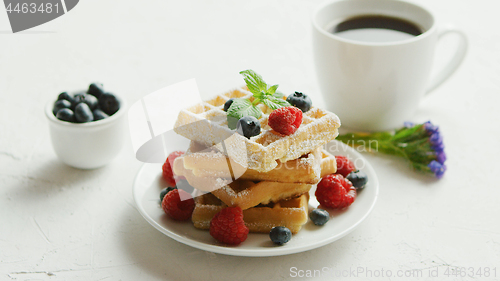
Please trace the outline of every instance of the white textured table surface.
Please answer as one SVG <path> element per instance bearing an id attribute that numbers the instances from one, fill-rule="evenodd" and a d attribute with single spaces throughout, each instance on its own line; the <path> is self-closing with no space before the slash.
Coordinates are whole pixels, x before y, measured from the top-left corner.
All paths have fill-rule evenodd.
<path id="1" fill-rule="evenodd" d="M 93 81 L 103 81 L 107 88 L 127 98 L 130 103 L 157 89 L 190 78 L 196 78 L 204 98 L 241 84 L 240 70 L 251 68 L 262 74 L 266 80 L 278 83 L 285 93 L 299 89 L 311 95 L 316 104 L 321 102 L 312 61 L 310 14 L 321 1 L 99 1 L 85 0 L 64 17 L 19 34 L 11 34 L 6 13 L 0 8 L 0 280 L 266 280 L 299 279 L 290 271 L 334 269 L 347 280 L 397 280 L 420 279 L 451 280 L 500 280 L 500 190 L 497 176 L 500 132 L 500 70 L 499 3 L 493 0 L 465 1 L 419 1 L 434 11 L 441 23 L 451 22 L 463 28 L 471 41 L 469 52 L 461 68 L 425 101 L 412 121 L 432 120 L 443 131 L 448 157 L 448 170 L 444 178 L 438 181 L 409 171 L 403 163 L 390 158 L 367 155 L 380 179 L 380 197 L 372 213 L 355 231 L 338 241 L 318 249 L 288 256 L 264 258 L 241 258 L 209 253 L 183 245 L 163 235 L 148 224 L 137 211 L 132 200 L 132 182 L 141 165 L 134 157 L 129 140 L 115 161 L 101 169 L 86 171 L 70 168 L 58 161 L 51 147 L 43 106 L 61 91 L 79 89 Z M 456 266 L 475 269 L 475 277 L 445 276 L 446 271 Z M 422 278 L 399 278 L 395 275 L 422 269 Z M 453 39 L 444 41 L 439 58 L 446 57 L 446 49 L 453 45 Z M 372 279 L 368 273 L 352 276 L 359 268 L 372 271 Z M 478 269 L 484 274 L 487 267 L 491 277 L 478 276 Z M 332 276 L 323 274 L 319 279 L 330 280 Z"/>

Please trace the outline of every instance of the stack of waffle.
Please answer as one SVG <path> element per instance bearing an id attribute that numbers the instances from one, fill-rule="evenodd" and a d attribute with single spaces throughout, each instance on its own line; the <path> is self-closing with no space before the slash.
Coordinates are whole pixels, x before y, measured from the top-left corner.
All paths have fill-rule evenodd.
<path id="1" fill-rule="evenodd" d="M 304 113 L 302 124 L 294 134 L 283 136 L 273 131 L 267 124 L 267 119 L 272 110 L 262 104 L 258 105 L 264 114 L 259 120 L 262 129 L 260 134 L 249 139 L 228 128 L 226 113 L 223 109 L 224 103 L 231 98 L 247 98 L 253 100 L 252 94 L 245 88 L 238 88 L 181 111 L 176 122 L 175 132 L 191 140 L 189 148 L 185 155 L 176 159 L 173 166 L 174 173 L 179 176 L 184 176 L 189 183 L 204 194 L 196 197 L 196 204 L 192 217 L 195 228 L 208 229 L 213 216 L 223 208 L 230 206 L 238 206 L 243 210 L 244 220 L 250 232 L 269 232 L 273 226 L 285 226 L 295 233 L 299 231 L 308 218 L 308 191 L 325 175 L 336 171 L 335 158 L 320 147 L 337 137 L 340 121 L 335 114 L 314 107 Z"/>

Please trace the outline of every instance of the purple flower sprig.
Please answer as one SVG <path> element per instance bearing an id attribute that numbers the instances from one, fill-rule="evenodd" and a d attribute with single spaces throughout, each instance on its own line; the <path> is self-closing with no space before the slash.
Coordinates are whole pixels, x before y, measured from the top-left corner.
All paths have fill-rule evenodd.
<path id="1" fill-rule="evenodd" d="M 402 157 L 406 159 L 414 169 L 427 173 L 432 174 L 438 178 L 442 178 L 446 170 L 446 155 L 444 148 L 443 138 L 438 127 L 428 121 L 421 124 L 414 124 L 410 122 L 405 122 L 403 127 L 394 131 L 390 131 L 370 133 L 350 133 L 338 136 L 337 139 L 351 146 L 355 147 L 364 146 L 367 151 L 376 152 Z"/>

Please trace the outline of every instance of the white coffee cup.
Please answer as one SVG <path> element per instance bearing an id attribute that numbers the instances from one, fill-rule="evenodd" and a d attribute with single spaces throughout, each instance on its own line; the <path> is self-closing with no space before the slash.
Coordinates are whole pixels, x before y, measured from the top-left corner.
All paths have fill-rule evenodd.
<path id="1" fill-rule="evenodd" d="M 313 15 L 313 34 L 314 56 L 318 81 L 326 103 L 325 107 L 338 115 L 342 121 L 342 125 L 351 128 L 370 131 L 392 129 L 400 126 L 414 114 L 422 98 L 448 78 L 459 66 L 465 55 L 467 47 L 467 39 L 463 32 L 451 26 L 438 28 L 435 18 L 431 12 L 420 6 L 409 2 L 393 0 L 343 0 L 326 3 L 317 8 Z M 371 42 L 342 38 L 328 29 L 346 19 L 362 15 L 378 15 L 399 18 L 413 23 L 422 29 L 423 33 L 408 39 L 385 42 Z M 430 77 L 437 43 L 444 35 L 455 32 L 460 38 L 459 45 L 451 60 L 436 76 Z"/>

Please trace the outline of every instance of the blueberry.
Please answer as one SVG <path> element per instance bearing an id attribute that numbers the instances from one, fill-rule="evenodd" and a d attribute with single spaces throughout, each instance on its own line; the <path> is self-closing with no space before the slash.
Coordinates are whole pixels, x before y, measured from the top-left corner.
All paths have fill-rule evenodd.
<path id="1" fill-rule="evenodd" d="M 313 210 L 312 210 L 309 216 L 313 223 L 316 225 L 317 225 L 321 226 L 327 223 L 329 219 L 329 214 L 326 210 L 320 209 L 315 209 Z"/>
<path id="2" fill-rule="evenodd" d="M 60 120 L 70 122 L 75 122 L 75 118 L 74 114 L 72 110 L 68 108 L 65 108 L 61 109 L 57 112 L 56 117 L 57 118 Z"/>
<path id="3" fill-rule="evenodd" d="M 74 102 L 72 97 L 66 92 L 62 92 L 60 95 L 59 93 L 58 100 L 63 100 L 63 99 L 68 101 L 72 103 Z"/>
<path id="4" fill-rule="evenodd" d="M 103 84 L 101 83 L 92 83 L 91 85 L 90 83 L 87 93 L 94 96 L 94 97 L 99 98 L 104 92 L 103 88 Z"/>
<path id="5" fill-rule="evenodd" d="M 75 118 L 77 122 L 82 123 L 93 121 L 93 116 L 92 112 L 89 107 L 86 103 L 80 103 L 76 105 L 75 110 Z"/>
<path id="6" fill-rule="evenodd" d="M 368 181 L 368 177 L 367 176 L 364 172 L 357 170 L 358 171 L 354 171 L 348 174 L 346 178 L 352 183 L 355 188 L 359 189 L 363 189 Z"/>
<path id="7" fill-rule="evenodd" d="M 259 122 L 255 117 L 251 116 L 244 116 L 238 120 L 236 127 L 236 131 L 247 138 L 258 135 L 261 131 L 261 127 Z"/>
<path id="8" fill-rule="evenodd" d="M 163 189 L 160 194 L 160 202 L 163 201 L 164 196 L 169 192 L 175 189 L 178 189 L 175 187 L 168 187 L 164 189 Z"/>
<path id="9" fill-rule="evenodd" d="M 288 96 L 286 100 L 288 102 L 292 105 L 298 108 L 303 112 L 305 112 L 309 111 L 312 105 L 312 102 L 310 98 L 306 95 L 300 92 L 296 92 L 291 95 Z"/>
<path id="10" fill-rule="evenodd" d="M 87 104 L 91 110 L 93 110 L 97 108 L 98 104 L 98 100 L 95 96 L 83 93 L 79 93 L 74 96 L 75 103 L 74 106 L 76 107 L 77 104 L 82 102 Z"/>
<path id="11" fill-rule="evenodd" d="M 95 96 L 87 94 L 84 95 L 85 100 L 84 101 L 89 107 L 92 110 L 96 109 L 98 106 L 98 100 Z"/>
<path id="12" fill-rule="evenodd" d="M 84 92 L 78 92 L 73 95 L 73 100 L 78 103 L 83 102 L 85 98 L 83 97 L 87 94 Z"/>
<path id="13" fill-rule="evenodd" d="M 232 104 L 234 100 L 234 98 L 230 98 L 232 99 L 227 100 L 224 105 L 224 111 L 227 112 L 227 111 Z"/>
<path id="14" fill-rule="evenodd" d="M 58 111 L 64 108 L 71 108 L 71 102 L 65 99 L 62 99 L 55 102 L 53 108 L 53 114 L 56 115 Z"/>
<path id="15" fill-rule="evenodd" d="M 286 243 L 291 239 L 292 235 L 291 231 L 287 228 L 282 226 L 278 226 L 272 228 L 269 234 L 271 239 L 273 243 L 280 245 L 282 245 Z"/>
<path id="16" fill-rule="evenodd" d="M 91 113 L 93 113 L 94 121 L 96 121 L 104 119 L 110 116 L 108 116 L 108 115 L 101 110 L 100 109 L 96 109 Z"/>
<path id="17" fill-rule="evenodd" d="M 83 103 L 85 100 L 85 96 L 84 98 L 85 93 L 84 92 L 80 92 L 73 95 L 72 100 L 72 107 L 71 107 L 73 111 L 74 111 L 76 107 L 79 103 Z"/>
<path id="18" fill-rule="evenodd" d="M 120 107 L 120 103 L 119 101 L 113 94 L 109 93 L 103 93 L 99 98 L 99 105 L 100 109 L 110 116 L 117 112 Z"/>

